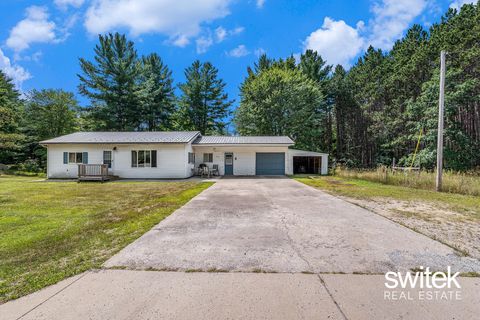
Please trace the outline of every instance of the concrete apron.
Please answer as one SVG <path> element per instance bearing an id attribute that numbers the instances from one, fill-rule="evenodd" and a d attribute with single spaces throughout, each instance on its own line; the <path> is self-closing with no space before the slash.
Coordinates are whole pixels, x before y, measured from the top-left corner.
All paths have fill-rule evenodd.
<path id="1" fill-rule="evenodd" d="M 462 301 L 384 300 L 384 277 L 380 275 L 313 274 L 209 273 L 200 272 L 194 273 L 120 270 L 101 270 L 88 272 L 68 279 L 27 296 L 0 306 L 0 319 L 92 319 L 141 319 L 345 319 L 475 319 L 480 313 L 480 278 L 460 278 Z M 411 296 L 415 298 L 417 292 L 411 290 Z"/>

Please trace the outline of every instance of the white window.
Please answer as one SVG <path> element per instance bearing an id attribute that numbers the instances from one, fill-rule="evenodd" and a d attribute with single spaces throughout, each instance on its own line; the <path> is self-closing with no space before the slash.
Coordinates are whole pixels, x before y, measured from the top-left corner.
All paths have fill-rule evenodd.
<path id="1" fill-rule="evenodd" d="M 194 164 L 195 162 L 195 153 L 190 153 L 189 151 L 188 156 L 188 163 L 190 164 Z"/>
<path id="2" fill-rule="evenodd" d="M 69 152 L 68 157 L 68 163 L 71 164 L 79 164 L 83 163 L 83 153 L 81 152 Z"/>
<path id="3" fill-rule="evenodd" d="M 157 167 L 157 151 L 155 150 L 132 150 L 131 157 L 132 167 Z"/>
<path id="4" fill-rule="evenodd" d="M 212 163 L 213 161 L 213 153 L 204 153 L 203 156 L 203 162 L 206 163 Z"/>

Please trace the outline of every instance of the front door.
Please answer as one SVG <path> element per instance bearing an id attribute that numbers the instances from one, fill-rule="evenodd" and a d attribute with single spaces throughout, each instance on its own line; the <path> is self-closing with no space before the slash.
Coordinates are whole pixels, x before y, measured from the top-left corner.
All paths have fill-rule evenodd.
<path id="1" fill-rule="evenodd" d="M 233 153 L 225 153 L 225 175 L 233 175 Z"/>
<path id="2" fill-rule="evenodd" d="M 113 165 L 112 167 L 113 161 L 113 154 L 111 150 L 104 150 L 103 153 L 103 164 L 109 165 L 108 166 L 108 170 L 109 174 L 112 174 L 113 170 Z"/>

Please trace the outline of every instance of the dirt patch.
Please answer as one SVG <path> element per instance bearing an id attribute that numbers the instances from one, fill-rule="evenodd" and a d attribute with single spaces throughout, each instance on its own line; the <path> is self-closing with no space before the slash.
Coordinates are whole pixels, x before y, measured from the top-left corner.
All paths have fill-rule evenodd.
<path id="1" fill-rule="evenodd" d="M 368 209 L 425 235 L 448 245 L 460 251 L 465 254 L 480 260 L 480 224 L 477 220 L 472 218 L 470 214 L 457 212 L 444 208 L 439 204 L 420 201 L 405 201 L 386 198 L 374 198 L 369 200 L 349 198 L 342 196 L 340 198 Z"/>

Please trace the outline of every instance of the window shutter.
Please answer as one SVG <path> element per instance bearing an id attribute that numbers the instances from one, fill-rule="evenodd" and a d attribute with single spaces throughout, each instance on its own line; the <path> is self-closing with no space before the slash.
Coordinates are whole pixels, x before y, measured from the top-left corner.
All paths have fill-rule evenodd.
<path id="1" fill-rule="evenodd" d="M 136 151 L 131 151 L 131 166 L 133 167 L 137 167 L 137 155 Z"/>
<path id="2" fill-rule="evenodd" d="M 88 164 L 88 152 L 83 152 L 82 157 L 82 163 L 84 164 Z"/>
<path id="3" fill-rule="evenodd" d="M 68 164 L 68 152 L 63 152 L 63 162 L 64 164 Z"/>
<path id="4" fill-rule="evenodd" d="M 155 150 L 151 150 L 151 167 L 157 167 L 157 151 Z"/>

